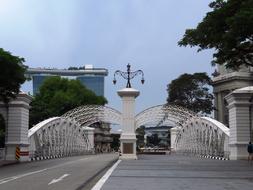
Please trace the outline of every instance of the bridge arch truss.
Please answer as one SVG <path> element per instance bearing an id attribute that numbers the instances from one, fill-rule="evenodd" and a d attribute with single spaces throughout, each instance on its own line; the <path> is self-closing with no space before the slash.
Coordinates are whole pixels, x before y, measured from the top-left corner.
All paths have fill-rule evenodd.
<path id="1" fill-rule="evenodd" d="M 29 155 L 31 159 L 36 158 L 49 158 L 65 156 L 76 155 L 81 154 L 88 153 L 92 151 L 92 147 L 86 134 L 83 128 L 78 123 L 73 120 L 65 118 L 59 117 L 53 117 L 55 118 L 50 118 L 36 125 L 28 131 L 29 149 Z"/>
<path id="2" fill-rule="evenodd" d="M 171 125 L 175 126 L 180 125 L 189 118 L 190 118 L 196 115 L 196 114 L 184 108 L 178 106 L 163 104 L 165 105 L 159 105 L 151 107 L 143 111 L 136 115 L 135 120 L 135 124 L 136 128 L 137 128 L 143 125 L 152 126 Z"/>
<path id="3" fill-rule="evenodd" d="M 83 153 L 91 151 L 92 147 L 85 132 L 89 126 L 97 122 L 102 122 L 121 125 L 122 119 L 122 114 L 118 111 L 110 107 L 98 105 L 85 105 L 76 108 L 66 113 L 61 117 L 52 118 L 44 121 L 38 124 L 29 131 L 30 150 L 32 153 L 33 157 L 40 156 L 70 155 Z M 172 126 L 177 130 L 175 139 L 172 143 L 176 150 L 178 151 L 202 155 L 207 155 L 223 157 L 228 157 L 228 147 L 229 129 L 217 121 L 207 117 L 201 117 L 194 113 L 184 108 L 171 105 L 158 105 L 145 110 L 135 116 L 135 129 L 143 125 L 148 127 L 151 126 L 161 126 L 165 125 Z"/>
<path id="4" fill-rule="evenodd" d="M 208 157 L 227 158 L 229 157 L 228 141 L 230 136 L 229 130 L 226 126 L 219 122 L 209 117 L 202 117 L 193 112 L 181 107 L 170 105 L 159 105 L 147 109 L 137 115 L 135 124 L 137 128 L 143 125 L 146 126 L 159 126 L 166 125 L 175 127 L 173 128 L 174 133 L 170 133 L 176 136 L 171 138 L 172 140 L 171 144 L 177 151 L 186 153 L 195 154 Z"/>
<path id="5" fill-rule="evenodd" d="M 178 131 L 175 142 L 175 150 L 186 153 L 195 154 L 207 157 L 222 158 L 229 159 L 229 151 L 228 144 L 230 133 L 229 129 L 224 125 L 216 120 L 208 117 L 193 117 L 185 122 L 182 126 L 178 128 Z"/>
<path id="6" fill-rule="evenodd" d="M 122 120 L 122 114 L 118 111 L 117 110 L 106 106 L 98 105 L 83 105 L 85 106 L 81 106 L 69 111 L 61 117 L 70 118 L 74 120 L 82 126 L 89 126 L 94 123 L 98 122 L 102 122 L 114 124 L 121 124 Z"/>

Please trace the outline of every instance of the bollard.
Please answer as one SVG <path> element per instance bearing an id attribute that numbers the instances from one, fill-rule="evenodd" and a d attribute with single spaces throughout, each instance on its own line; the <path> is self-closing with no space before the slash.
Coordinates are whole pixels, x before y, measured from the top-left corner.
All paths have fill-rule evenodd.
<path id="1" fill-rule="evenodd" d="M 20 149 L 18 145 L 16 148 L 16 156 L 15 157 L 18 162 L 20 159 Z"/>

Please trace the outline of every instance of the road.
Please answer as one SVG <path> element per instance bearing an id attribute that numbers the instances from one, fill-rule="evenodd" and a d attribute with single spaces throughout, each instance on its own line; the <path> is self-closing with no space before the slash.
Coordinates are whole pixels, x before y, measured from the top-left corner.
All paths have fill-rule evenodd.
<path id="1" fill-rule="evenodd" d="M 122 160 L 109 177 L 102 187 L 102 190 L 147 190 L 253 190 L 253 165 L 249 164 L 246 160 L 230 161 L 216 160 L 176 154 L 169 155 L 139 155 L 137 160 Z"/>
<path id="2" fill-rule="evenodd" d="M 118 158 L 118 154 L 102 154 L 98 155 L 90 155 L 71 157 L 39 161 L 32 162 L 6 166 L 0 168 L 0 190 L 52 190 L 82 190 L 91 189 L 91 186 L 95 183 L 94 179 L 98 181 L 98 174 L 100 174 L 103 169 L 107 168 L 113 164 Z"/>

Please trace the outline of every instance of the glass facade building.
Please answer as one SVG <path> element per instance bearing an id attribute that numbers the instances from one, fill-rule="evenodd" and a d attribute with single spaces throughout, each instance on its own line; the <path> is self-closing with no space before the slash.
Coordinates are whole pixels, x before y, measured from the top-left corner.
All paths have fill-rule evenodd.
<path id="1" fill-rule="evenodd" d="M 80 76 L 76 78 L 78 80 L 85 86 L 89 89 L 93 91 L 96 95 L 100 96 L 104 96 L 104 77 L 102 76 Z"/>
<path id="2" fill-rule="evenodd" d="M 48 79 L 48 76 L 38 75 L 34 75 L 33 77 L 32 75 L 33 87 L 33 93 L 34 95 L 39 92 L 39 89 L 42 84 L 47 77 Z"/>
<path id="3" fill-rule="evenodd" d="M 33 93 L 34 95 L 39 92 L 39 88 L 48 77 L 55 76 L 60 76 L 66 78 L 74 79 L 78 80 L 88 89 L 92 91 L 97 95 L 100 96 L 104 96 L 104 77 L 108 75 L 108 73 L 107 69 L 103 69 L 99 68 L 99 69 L 95 68 L 91 68 L 82 70 L 69 70 L 61 69 L 63 70 L 57 69 L 49 69 L 33 68 L 29 68 L 26 73 L 27 77 L 32 79 L 33 87 Z"/>

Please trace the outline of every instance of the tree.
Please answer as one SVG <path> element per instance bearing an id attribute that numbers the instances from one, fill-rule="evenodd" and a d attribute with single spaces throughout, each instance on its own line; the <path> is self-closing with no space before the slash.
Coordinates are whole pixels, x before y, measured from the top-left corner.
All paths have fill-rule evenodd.
<path id="1" fill-rule="evenodd" d="M 107 103 L 107 101 L 104 97 L 100 96 L 96 96 L 93 92 L 87 89 L 77 80 L 71 80 L 57 76 L 58 77 L 51 77 L 47 78 L 41 86 L 38 93 L 35 95 L 34 99 L 31 104 L 30 117 L 30 126 L 34 125 L 41 121 L 54 116 L 59 116 L 70 110 L 74 108 L 82 105 L 89 104 L 103 105 Z"/>
<path id="2" fill-rule="evenodd" d="M 185 46 L 189 45 L 190 47 L 197 46 L 199 47 L 198 51 L 214 48 L 216 50 L 213 56 L 212 64 L 225 64 L 226 68 L 238 69 L 242 65 L 253 66 L 253 0 L 216 0 L 208 5 L 214 10 L 207 13 L 203 20 L 198 25 L 195 29 L 187 29 L 185 33 L 183 38 L 178 42 L 179 46 Z"/>
<path id="3" fill-rule="evenodd" d="M 119 141 L 120 137 L 120 134 L 111 134 L 112 140 L 111 144 L 110 142 L 111 148 L 112 149 L 115 151 L 118 151 L 120 146 L 120 139 Z"/>
<path id="4" fill-rule="evenodd" d="M 25 59 L 17 56 L 13 56 L 10 52 L 4 50 L 4 49 L 0 48 L 0 101 L 3 101 L 6 108 L 7 117 L 7 119 L 9 114 L 8 107 L 8 103 L 11 99 L 16 97 L 19 92 L 21 84 L 25 82 L 25 75 L 24 75 L 26 68 L 23 64 L 24 60 Z M 0 116 L 0 147 L 3 147 L 5 143 L 5 133 L 6 129 L 5 129 L 8 125 L 8 119 L 4 120 L 1 114 Z"/>
<path id="5" fill-rule="evenodd" d="M 137 142 L 136 140 L 137 147 L 144 147 L 145 143 L 144 141 L 145 131 L 145 126 L 140 126 L 140 127 L 136 129 L 136 134 Z"/>
<path id="6" fill-rule="evenodd" d="M 171 134 L 170 130 L 168 130 L 167 139 L 167 144 L 170 148 L 171 144 Z"/>
<path id="7" fill-rule="evenodd" d="M 158 134 L 153 134 L 149 137 L 147 137 L 148 144 L 151 144 L 155 146 L 158 146 L 160 141 L 162 140 L 160 138 L 159 140 Z"/>
<path id="8" fill-rule="evenodd" d="M 11 98 L 15 98 L 16 96 L 19 92 L 20 87 L 25 81 L 26 80 L 24 75 L 26 68 L 23 64 L 25 58 L 21 58 L 17 56 L 13 56 L 11 53 L 6 51 L 1 48 L 0 49 L 0 101 L 2 101 L 7 104 Z"/>
<path id="9" fill-rule="evenodd" d="M 181 106 L 189 109 L 197 113 L 198 112 L 207 113 L 209 114 L 213 109 L 212 103 L 213 97 L 213 96 L 209 91 L 209 85 L 211 84 L 211 80 L 207 74 L 205 73 L 199 73 L 189 74 L 185 73 L 180 76 L 176 79 L 171 82 L 167 87 L 168 96 L 167 101 L 168 104 L 173 104 Z"/>

